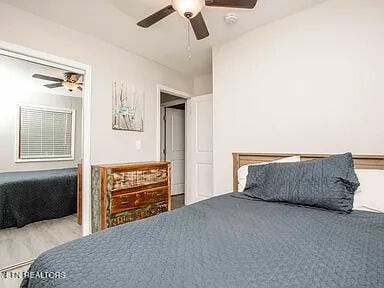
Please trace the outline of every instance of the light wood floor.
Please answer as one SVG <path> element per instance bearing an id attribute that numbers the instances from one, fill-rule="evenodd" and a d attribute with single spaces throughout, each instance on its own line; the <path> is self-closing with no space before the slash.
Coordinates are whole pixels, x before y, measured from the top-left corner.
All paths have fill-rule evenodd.
<path id="1" fill-rule="evenodd" d="M 9 228 L 0 230 L 0 271 L 6 267 L 22 262 L 34 259 L 43 252 L 64 243 L 81 237 L 82 233 L 81 226 L 77 224 L 76 214 L 61 218 L 41 221 L 29 224 L 21 228 Z"/>

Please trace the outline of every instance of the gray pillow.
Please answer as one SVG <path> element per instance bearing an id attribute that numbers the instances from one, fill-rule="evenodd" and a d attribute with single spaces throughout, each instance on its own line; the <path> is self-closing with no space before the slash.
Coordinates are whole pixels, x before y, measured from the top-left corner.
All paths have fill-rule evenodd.
<path id="1" fill-rule="evenodd" d="M 249 166 L 248 171 L 247 182 L 244 193 L 248 196 L 267 201 L 284 202 L 294 204 L 312 206 L 338 211 L 350 213 L 353 206 L 354 193 L 360 184 L 354 170 L 354 165 L 351 152 L 322 159 L 290 163 L 273 163 L 257 166 Z"/>

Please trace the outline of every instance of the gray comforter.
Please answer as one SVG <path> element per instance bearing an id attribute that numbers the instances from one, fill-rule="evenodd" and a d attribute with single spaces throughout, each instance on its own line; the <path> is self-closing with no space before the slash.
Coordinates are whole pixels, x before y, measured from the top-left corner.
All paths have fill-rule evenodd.
<path id="1" fill-rule="evenodd" d="M 0 229 L 17 226 L 19 228 L 30 223 L 43 220 L 63 217 L 75 213 L 77 206 L 77 168 L 69 168 L 67 169 L 58 169 L 38 171 L 12 172 L 4 173 L 0 173 Z"/>
<path id="2" fill-rule="evenodd" d="M 42 254 L 30 267 L 30 272 L 65 272 L 55 279 L 36 277 L 24 280 L 22 287 L 37 287 L 41 288 L 60 287 L 113 287 L 166 288 L 170 287 L 205 288 L 234 288 L 253 287 L 264 288 L 283 287 L 306 288 L 310 287 L 339 288 L 384 287 L 384 214 L 354 211 L 350 214 L 340 214 L 321 209 L 301 207 L 252 200 L 238 194 L 227 194 L 154 217 L 116 227 L 60 246 Z"/>

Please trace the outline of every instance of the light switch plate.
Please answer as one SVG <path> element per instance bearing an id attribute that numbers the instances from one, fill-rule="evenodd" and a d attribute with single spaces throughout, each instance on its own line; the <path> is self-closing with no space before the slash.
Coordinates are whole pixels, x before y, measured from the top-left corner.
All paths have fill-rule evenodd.
<path id="1" fill-rule="evenodd" d="M 141 141 L 140 140 L 136 140 L 136 150 L 141 150 Z"/>

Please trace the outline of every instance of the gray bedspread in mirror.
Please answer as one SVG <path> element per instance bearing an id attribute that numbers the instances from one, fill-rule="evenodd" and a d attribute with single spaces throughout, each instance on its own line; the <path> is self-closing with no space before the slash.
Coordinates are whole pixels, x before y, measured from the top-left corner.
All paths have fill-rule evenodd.
<path id="1" fill-rule="evenodd" d="M 77 168 L 68 168 L 66 169 L 57 169 L 37 171 L 29 171 L 0 173 L 0 229 L 7 228 L 15 226 L 19 228 L 34 222 L 49 219 L 59 218 L 76 213 L 77 203 Z"/>
<path id="2" fill-rule="evenodd" d="M 194 288 L 243 288 L 247 287 L 270 288 L 292 287 L 299 288 L 341 288 L 384 287 L 384 214 L 358 211 L 354 211 L 350 214 L 340 214 L 325 210 L 252 200 L 240 194 L 233 193 L 214 198 L 154 217 L 116 227 L 66 244 L 43 253 L 32 265 L 29 271 L 33 277 L 24 280 L 22 287 L 37 287 L 41 288 L 62 287 L 133 287 L 144 288 L 153 287 L 160 288 L 179 287 Z M 54 271 L 62 273 L 58 278 L 42 277 L 37 274 Z"/>

